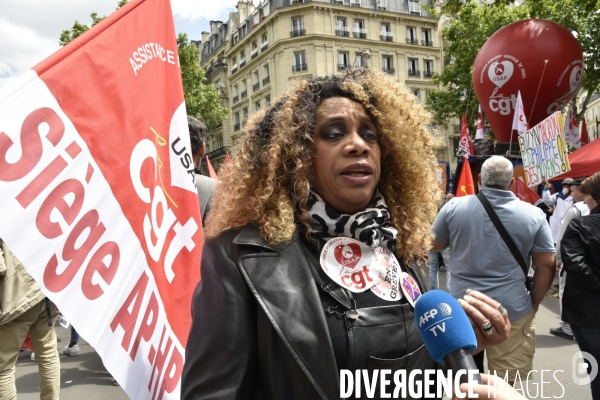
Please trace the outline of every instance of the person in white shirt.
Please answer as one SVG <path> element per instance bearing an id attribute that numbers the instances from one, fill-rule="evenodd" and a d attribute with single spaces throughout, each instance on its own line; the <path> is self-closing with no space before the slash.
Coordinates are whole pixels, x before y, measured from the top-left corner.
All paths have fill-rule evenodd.
<path id="1" fill-rule="evenodd" d="M 561 226 L 561 222 L 568 208 L 574 203 L 570 193 L 570 185 L 575 181 L 571 178 L 565 178 L 562 183 L 562 191 L 554 194 L 550 194 L 550 188 L 553 185 L 546 180 L 543 183 L 545 188 L 542 194 L 543 201 L 550 207 L 554 207 L 554 211 L 549 221 L 552 237 L 555 245 L 557 241 Z"/>
<path id="2" fill-rule="evenodd" d="M 561 226 L 556 244 L 556 259 L 557 271 L 560 271 L 559 276 L 559 300 L 561 316 L 562 318 L 562 301 L 565 284 L 567 276 L 566 271 L 562 271 L 562 263 L 560 247 L 560 242 L 569 223 L 573 219 L 582 216 L 589 215 L 590 211 L 588 207 L 583 203 L 584 196 L 580 191 L 580 187 L 585 178 L 580 178 L 575 180 L 574 180 L 570 187 L 571 194 L 574 204 L 568 208 L 561 222 Z M 574 338 L 569 323 L 565 322 L 561 319 L 559 327 L 550 329 L 551 334 L 567 339 L 573 340 Z"/>

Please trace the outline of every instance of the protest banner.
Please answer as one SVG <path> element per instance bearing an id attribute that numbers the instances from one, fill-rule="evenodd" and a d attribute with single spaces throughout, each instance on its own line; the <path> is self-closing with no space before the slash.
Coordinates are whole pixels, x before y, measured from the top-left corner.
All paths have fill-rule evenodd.
<path id="1" fill-rule="evenodd" d="M 518 139 L 521 153 L 527 186 L 533 186 L 537 185 L 543 181 L 551 178 L 570 170 L 567 147 L 564 134 L 564 123 L 563 118 L 560 112 L 556 112 L 535 126 L 531 129 L 520 135 Z"/>
<path id="2" fill-rule="evenodd" d="M 0 236 L 23 263 L 42 289 L 83 337 L 97 350 L 108 370 L 132 399 L 177 399 L 191 317 L 190 306 L 193 291 L 199 279 L 202 233 L 186 115 L 172 13 L 169 0 L 133 0 L 71 43 L 0 90 Z"/>

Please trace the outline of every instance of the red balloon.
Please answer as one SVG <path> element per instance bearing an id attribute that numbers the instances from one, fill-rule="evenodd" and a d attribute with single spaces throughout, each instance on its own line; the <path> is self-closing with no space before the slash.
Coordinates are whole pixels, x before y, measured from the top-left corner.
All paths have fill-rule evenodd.
<path id="1" fill-rule="evenodd" d="M 512 23 L 500 29 L 489 38 L 480 50 L 475 60 L 472 81 L 477 96 L 498 142 L 510 142 L 513 117 L 516 106 L 517 94 L 520 89 L 525 115 L 531 128 L 553 113 L 562 110 L 576 94 L 582 83 L 583 65 L 583 55 L 579 43 L 568 29 L 552 21 L 536 19 L 529 19 Z M 513 137 L 513 142 L 518 141 L 516 131 Z"/>

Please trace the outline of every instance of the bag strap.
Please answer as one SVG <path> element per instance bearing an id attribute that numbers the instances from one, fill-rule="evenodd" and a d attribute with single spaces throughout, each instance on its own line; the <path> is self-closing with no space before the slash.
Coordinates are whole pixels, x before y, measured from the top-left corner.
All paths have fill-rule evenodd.
<path id="1" fill-rule="evenodd" d="M 507 246 L 514 257 L 523 270 L 525 277 L 527 277 L 529 268 L 527 267 L 522 255 L 516 246 L 510 235 L 506 230 L 493 208 L 481 190 L 476 196 L 483 206 L 494 225 Z"/>

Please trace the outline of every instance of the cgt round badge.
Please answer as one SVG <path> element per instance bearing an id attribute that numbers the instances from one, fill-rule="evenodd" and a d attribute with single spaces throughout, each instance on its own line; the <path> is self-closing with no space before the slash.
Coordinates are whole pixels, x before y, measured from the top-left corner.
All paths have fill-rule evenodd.
<path id="1" fill-rule="evenodd" d="M 330 239 L 324 246 L 320 257 L 320 265 L 330 278 L 339 285 L 355 293 L 363 292 L 369 289 L 377 296 L 388 301 L 396 301 L 402 298 L 400 282 L 402 274 L 401 267 L 393 253 L 382 247 L 372 248 L 357 240 L 342 237 Z"/>

